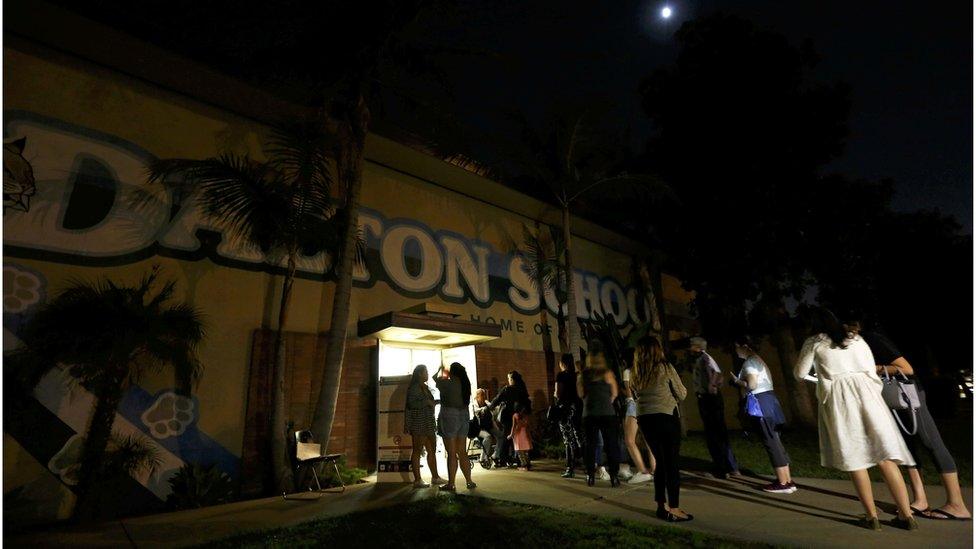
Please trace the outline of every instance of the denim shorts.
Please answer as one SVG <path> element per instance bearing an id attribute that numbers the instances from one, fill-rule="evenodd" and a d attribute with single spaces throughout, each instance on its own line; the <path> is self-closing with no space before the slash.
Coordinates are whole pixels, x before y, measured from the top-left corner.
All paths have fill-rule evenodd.
<path id="1" fill-rule="evenodd" d="M 637 405 L 636 400 L 632 398 L 628 398 L 626 401 L 625 417 L 637 417 Z"/>
<path id="2" fill-rule="evenodd" d="M 467 409 L 461 408 L 453 408 L 441 407 L 439 414 L 439 425 L 442 436 L 446 438 L 466 438 L 469 427 L 469 419 Z"/>

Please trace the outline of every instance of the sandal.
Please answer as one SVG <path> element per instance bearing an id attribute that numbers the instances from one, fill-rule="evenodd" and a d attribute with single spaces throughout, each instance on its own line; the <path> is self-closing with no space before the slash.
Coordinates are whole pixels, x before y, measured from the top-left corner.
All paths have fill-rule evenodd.
<path id="1" fill-rule="evenodd" d="M 680 522 L 685 522 L 693 520 L 693 515 L 687 513 L 685 517 L 680 517 L 674 514 L 669 511 L 666 515 L 666 521 L 675 523 Z"/>
<path id="2" fill-rule="evenodd" d="M 971 521 L 972 517 L 961 517 L 953 515 L 941 509 L 935 509 L 933 510 L 927 510 L 926 513 L 919 515 L 923 517 L 934 520 L 948 520 L 967 521 Z"/>
<path id="3" fill-rule="evenodd" d="M 455 485 L 451 484 L 445 484 L 441 486 L 440 485 L 439 491 L 456 492 L 456 488 Z"/>
<path id="4" fill-rule="evenodd" d="M 928 518 L 926 514 L 930 512 L 932 508 L 927 508 L 923 510 L 918 509 L 914 507 L 910 507 L 910 509 L 915 515 L 920 516 L 927 518 Z"/>

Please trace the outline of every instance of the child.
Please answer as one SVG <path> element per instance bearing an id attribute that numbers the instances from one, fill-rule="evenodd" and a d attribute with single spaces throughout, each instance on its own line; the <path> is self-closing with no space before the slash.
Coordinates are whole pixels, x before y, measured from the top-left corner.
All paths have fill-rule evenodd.
<path id="1" fill-rule="evenodd" d="M 530 416 L 523 406 L 519 406 L 513 416 L 512 431 L 508 438 L 512 440 L 516 451 L 518 453 L 520 464 L 519 470 L 528 471 L 531 467 L 529 456 L 529 452 L 532 448 L 532 443 L 529 434 L 529 422 Z"/>

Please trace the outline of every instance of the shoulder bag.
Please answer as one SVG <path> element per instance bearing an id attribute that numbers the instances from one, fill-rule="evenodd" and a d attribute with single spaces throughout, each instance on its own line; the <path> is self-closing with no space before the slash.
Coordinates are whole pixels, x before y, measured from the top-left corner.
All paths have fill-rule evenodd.
<path id="1" fill-rule="evenodd" d="M 887 368 L 882 368 L 883 376 L 882 398 L 891 410 L 900 428 L 909 436 L 915 435 L 918 429 L 917 410 L 921 406 L 917 388 L 912 380 L 899 370 L 895 376 L 888 375 Z M 906 427 L 898 414 L 898 410 L 909 410 L 912 420 L 912 426 L 911 431 Z"/>

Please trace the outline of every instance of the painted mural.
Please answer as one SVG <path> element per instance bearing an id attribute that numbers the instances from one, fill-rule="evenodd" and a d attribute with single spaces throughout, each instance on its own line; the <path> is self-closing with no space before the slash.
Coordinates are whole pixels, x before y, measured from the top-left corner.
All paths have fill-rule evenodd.
<path id="1" fill-rule="evenodd" d="M 4 350 L 18 346 L 18 334 L 34 308 L 45 301 L 48 290 L 44 273 L 20 262 L 106 268 L 130 265 L 158 256 L 193 262 L 204 260 L 234 270 L 271 273 L 280 272 L 281 265 L 271 265 L 259 252 L 229 238 L 224 228 L 205 219 L 193 203 L 177 209 L 165 190 L 144 185 L 147 164 L 155 157 L 137 145 L 108 134 L 26 111 L 5 111 L 4 154 Z M 486 313 L 470 313 L 471 319 L 502 323 L 507 330 L 533 333 L 523 320 L 495 319 L 488 308 L 499 303 L 522 315 L 534 315 L 544 306 L 554 313 L 558 304 L 551 293 L 540 296 L 524 273 L 517 255 L 484 241 L 403 217 L 389 218 L 376 209 L 365 208 L 360 221 L 367 244 L 367 261 L 355 274 L 356 287 L 367 290 L 381 283 L 404 298 L 419 299 L 434 297 L 451 303 L 466 304 Z M 184 463 L 215 464 L 233 479 L 239 474 L 239 449 L 223 446 L 201 429 L 198 422 L 207 409 L 196 399 L 177 395 L 171 387 L 153 390 L 131 385 L 127 390 L 113 428 L 118 434 L 143 436 L 157 451 L 163 465 L 153 474 L 135 478 L 138 498 L 164 501 L 170 492 L 169 480 Z M 53 439 L 37 445 L 34 436 L 18 437 L 16 432 L 7 431 L 68 490 L 77 482 L 78 458 L 94 397 L 62 371 L 53 371 L 35 388 L 36 414 L 43 415 Z M 639 300 L 637 290 L 612 277 L 579 269 L 575 274 L 580 315 L 607 314 L 622 326 L 647 319 L 647 303 Z M 302 258 L 298 277 L 312 281 L 324 281 L 329 259 L 321 254 Z M 6 497 L 26 497 L 35 492 L 28 484 Z M 244 364 L 232 366 L 243 373 Z"/>

